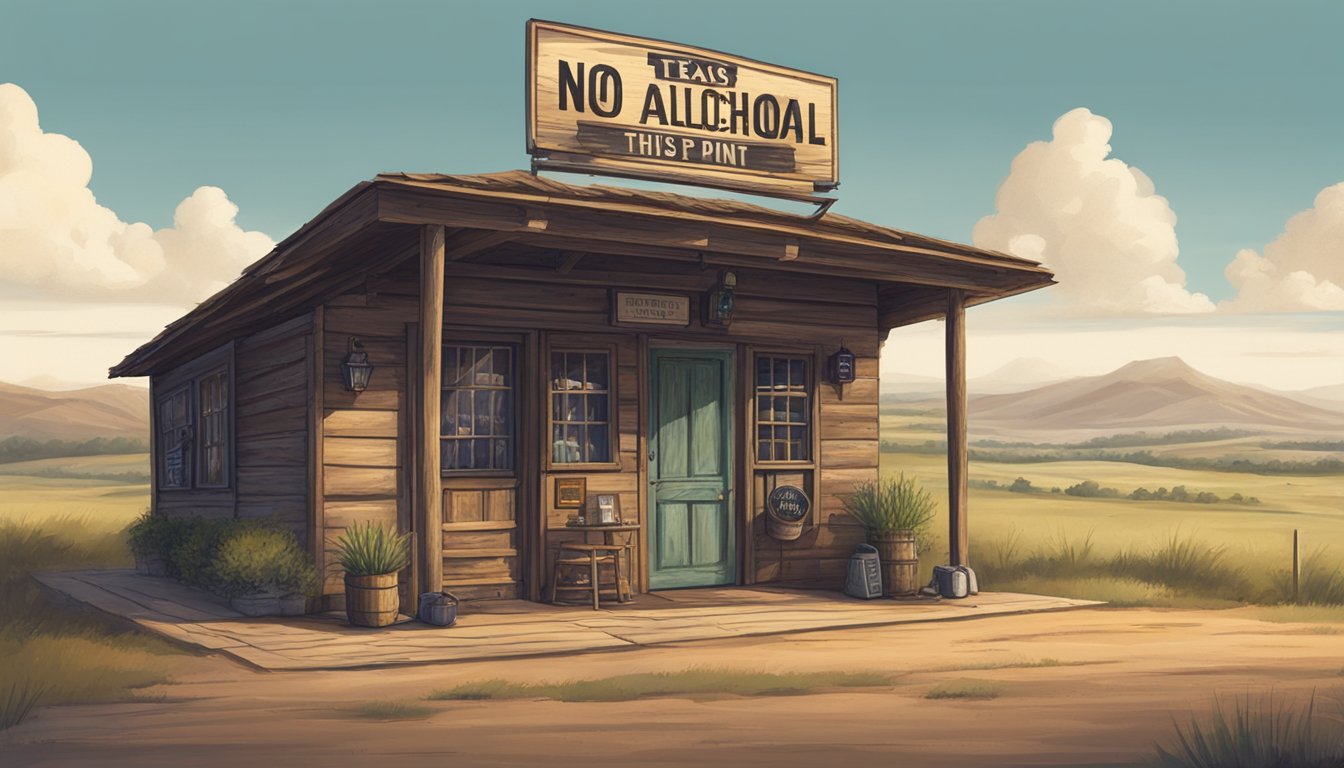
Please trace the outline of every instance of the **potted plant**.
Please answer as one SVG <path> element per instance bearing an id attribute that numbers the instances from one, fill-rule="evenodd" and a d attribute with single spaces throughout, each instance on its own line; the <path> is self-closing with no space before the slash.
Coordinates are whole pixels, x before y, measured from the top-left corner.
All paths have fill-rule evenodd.
<path id="1" fill-rule="evenodd" d="M 865 527 L 868 541 L 878 550 L 883 578 L 884 594 L 888 596 L 908 596 L 917 594 L 919 587 L 917 538 L 935 515 L 934 499 L 912 477 L 907 479 L 903 473 L 897 478 L 889 477 L 856 485 L 853 492 L 842 500 L 845 511 Z"/>
<path id="2" fill-rule="evenodd" d="M 302 549 L 292 532 L 275 526 L 238 526 L 223 535 L 208 567 L 210 583 L 213 591 L 230 598 L 230 604 L 237 612 L 250 616 L 277 615 L 298 615 L 306 612 L 308 599 L 315 594 L 318 582 L 317 572 L 308 553 Z"/>
<path id="3" fill-rule="evenodd" d="M 371 627 L 383 627 L 394 623 L 399 613 L 398 572 L 409 564 L 409 533 L 399 535 L 384 526 L 367 522 L 350 526 L 337 540 L 337 557 L 345 572 L 345 599 L 347 618 L 352 624 Z"/>

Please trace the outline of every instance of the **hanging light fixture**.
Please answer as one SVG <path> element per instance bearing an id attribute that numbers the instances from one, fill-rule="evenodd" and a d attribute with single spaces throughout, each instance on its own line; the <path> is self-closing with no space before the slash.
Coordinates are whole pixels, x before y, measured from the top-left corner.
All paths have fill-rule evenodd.
<path id="1" fill-rule="evenodd" d="M 731 323 L 735 306 L 734 292 L 736 284 L 736 274 L 730 271 L 721 272 L 718 283 L 713 287 L 706 298 L 705 307 L 705 326 L 714 328 L 727 329 Z"/>
<path id="2" fill-rule="evenodd" d="M 348 341 L 348 352 L 341 364 L 344 388 L 351 392 L 361 392 L 367 389 L 374 366 L 368 362 L 368 356 L 362 344 L 357 338 L 352 336 Z"/>

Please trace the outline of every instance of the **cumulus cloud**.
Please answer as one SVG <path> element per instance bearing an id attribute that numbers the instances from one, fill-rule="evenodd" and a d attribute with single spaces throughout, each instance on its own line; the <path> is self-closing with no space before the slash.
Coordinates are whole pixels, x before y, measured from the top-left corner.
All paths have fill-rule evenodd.
<path id="1" fill-rule="evenodd" d="M 92 159 L 77 141 L 63 135 L 44 132 L 40 127 L 37 107 L 27 92 L 15 84 L 0 84 L 0 288 L 50 297 L 159 302 L 185 304 L 196 302 L 233 280 L 244 266 L 270 251 L 274 244 L 264 233 L 242 230 L 236 223 L 237 208 L 219 188 L 202 186 L 177 206 L 173 226 L 156 231 L 144 223 L 126 223 L 113 211 L 99 204 L 88 186 L 92 173 Z"/>
<path id="2" fill-rule="evenodd" d="M 1266 246 L 1263 256 L 1250 248 L 1241 250 L 1225 270 L 1226 277 L 1238 292 L 1234 299 L 1220 304 L 1220 309 L 1249 312 L 1344 310 L 1344 246 L 1344 182 L 1323 189 L 1316 197 L 1313 207 L 1290 218 L 1281 234 Z"/>
<path id="3" fill-rule="evenodd" d="M 1186 314 L 1212 312 L 1215 304 L 1204 294 L 1187 291 L 1184 271 L 1176 264 L 1179 248 L 1175 230 L 1176 217 L 1166 199 L 1156 193 L 1152 180 L 1140 170 L 1110 156 L 1112 125 L 1109 120 L 1080 107 L 1063 115 L 1054 123 L 1052 140 L 1031 142 L 1012 162 L 1010 173 L 997 191 L 996 213 L 979 220 L 973 231 L 974 244 L 1041 261 L 1055 271 L 1059 285 L 1051 291 L 1081 311 L 1102 314 Z"/>

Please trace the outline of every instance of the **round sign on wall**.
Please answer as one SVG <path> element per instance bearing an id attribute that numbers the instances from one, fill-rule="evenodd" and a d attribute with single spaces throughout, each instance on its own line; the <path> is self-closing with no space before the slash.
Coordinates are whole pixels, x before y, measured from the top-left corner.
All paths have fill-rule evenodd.
<path id="1" fill-rule="evenodd" d="M 767 498 L 767 504 L 771 512 L 782 520 L 796 522 L 804 519 L 810 509 L 811 501 L 802 489 L 791 485 L 780 485 L 770 492 Z"/>

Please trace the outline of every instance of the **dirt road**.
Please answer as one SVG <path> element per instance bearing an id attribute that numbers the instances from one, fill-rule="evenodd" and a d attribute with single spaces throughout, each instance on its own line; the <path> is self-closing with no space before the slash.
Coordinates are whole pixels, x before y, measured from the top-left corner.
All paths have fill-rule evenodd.
<path id="1" fill-rule="evenodd" d="M 1170 735 L 1172 718 L 1210 709 L 1213 693 L 1230 696 L 1273 689 L 1278 696 L 1344 697 L 1344 627 L 1257 622 L 1251 610 L 1093 610 L 711 642 L 586 655 L 336 672 L 258 673 L 216 656 L 198 659 L 174 683 L 147 690 L 145 703 L 49 708 L 0 736 L 0 764 L 7 766 L 335 766 L 339 765 L 454 766 L 912 766 L 1126 765 L 1151 757 L 1154 739 Z M 481 679 L 544 680 L 592 679 L 631 672 L 682 670 L 697 666 L 778 671 L 874 671 L 893 676 L 890 687 L 777 697 L 667 698 L 618 703 L 568 703 L 553 701 L 421 701 L 433 690 Z M 925 699 L 938 684 L 964 679 L 997 682 L 1003 691 L 993 700 Z M 378 700 L 426 705 L 431 712 L 411 720 L 378 721 L 352 713 L 356 706 Z"/>

